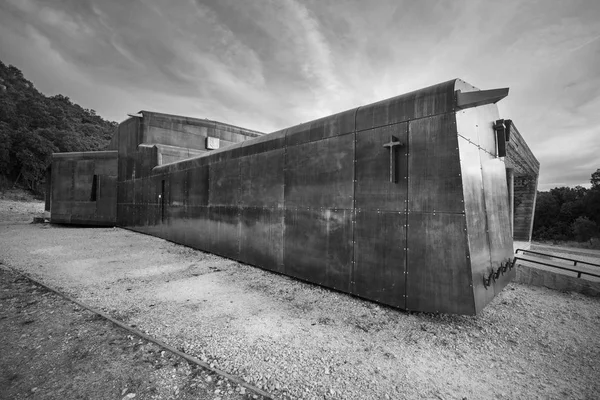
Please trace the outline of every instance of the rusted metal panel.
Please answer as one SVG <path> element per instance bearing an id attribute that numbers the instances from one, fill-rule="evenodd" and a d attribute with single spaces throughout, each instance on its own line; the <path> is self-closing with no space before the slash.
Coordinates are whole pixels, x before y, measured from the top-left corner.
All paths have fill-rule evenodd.
<path id="1" fill-rule="evenodd" d="M 209 213 L 210 223 L 207 225 L 211 233 L 211 242 L 210 251 L 217 254 L 230 258 L 239 259 L 239 229 L 240 219 L 239 208 L 232 206 L 211 206 Z"/>
<path id="2" fill-rule="evenodd" d="M 286 135 L 287 131 L 283 130 L 271 134 L 255 138 L 242 144 L 242 156 L 244 156 L 266 152 L 273 150 L 283 149 L 285 146 Z"/>
<path id="3" fill-rule="evenodd" d="M 347 111 L 302 124 L 286 129 L 286 146 L 293 146 L 305 143 L 317 141 L 336 136 L 352 133 L 355 129 L 355 122 L 356 110 L 352 109 Z"/>
<path id="4" fill-rule="evenodd" d="M 96 206 L 95 202 L 89 202 L 85 201 L 83 202 L 77 201 L 73 201 L 72 206 L 72 219 L 81 221 L 88 220 L 94 220 L 94 215 L 96 210 Z"/>
<path id="5" fill-rule="evenodd" d="M 178 207 L 187 204 L 188 184 L 186 180 L 187 174 L 185 171 L 179 171 L 173 173 L 169 175 L 170 188 L 169 195 L 169 206 Z"/>
<path id="6" fill-rule="evenodd" d="M 407 155 L 408 149 L 408 123 L 402 123 L 364 131 L 356 133 L 356 172 L 355 207 L 360 210 L 406 210 L 408 173 Z M 385 143 L 389 143 L 392 137 L 404 144 L 391 149 L 384 147 Z M 395 168 L 398 178 L 398 182 L 390 182 L 391 168 Z"/>
<path id="7" fill-rule="evenodd" d="M 142 180 L 140 179 L 135 179 L 137 180 L 132 180 L 132 187 L 131 187 L 133 199 L 133 203 L 136 204 L 143 204 L 144 202 L 144 198 Z"/>
<path id="8" fill-rule="evenodd" d="M 510 279 L 507 272 L 488 288 L 481 288 L 485 272 L 499 263 L 507 248 L 505 204 L 496 200 L 499 195 L 508 204 L 501 160 L 495 160 L 495 141 L 491 127 L 496 106 L 470 107 L 465 131 L 457 128 L 455 90 L 470 91 L 478 89 L 456 80 L 289 128 L 244 143 L 245 130 L 210 121 L 146 113 L 123 124 L 118 131 L 119 167 L 118 204 L 119 223 L 133 229 L 377 301 L 410 310 L 474 314 Z M 165 156 L 181 157 L 192 142 L 205 135 L 236 143 L 174 164 L 151 167 L 152 149 L 163 145 Z M 164 143 L 146 143 L 151 136 L 162 142 L 174 140 L 175 149 Z"/>
<path id="9" fill-rule="evenodd" d="M 352 242 L 352 212 L 348 210 L 314 209 L 295 209 L 287 208 L 285 212 L 284 273 L 298 278 L 346 292 L 350 292 L 351 288 L 352 262 L 353 247 Z"/>
<path id="10" fill-rule="evenodd" d="M 462 184 L 458 148 L 455 118 L 454 113 L 450 113 L 417 120 L 409 122 L 409 145 L 408 150 L 409 192 L 408 207 L 411 212 L 443 212 L 460 213 L 464 211 L 463 205 Z"/>
<path id="11" fill-rule="evenodd" d="M 113 176 L 117 176 L 118 172 L 118 168 L 117 159 L 116 155 L 111 159 L 101 159 L 95 160 L 95 167 L 94 174 L 98 175 Z"/>
<path id="12" fill-rule="evenodd" d="M 210 165 L 209 176 L 209 204 L 212 206 L 235 206 L 238 204 L 240 192 L 240 159 L 233 159 L 225 161 L 217 162 Z"/>
<path id="13" fill-rule="evenodd" d="M 209 166 L 207 165 L 186 170 L 188 186 L 188 201 L 190 205 L 199 206 L 207 206 L 209 201 Z"/>
<path id="14" fill-rule="evenodd" d="M 117 179 L 116 174 L 112 176 L 100 176 L 99 181 L 98 199 L 97 202 L 97 214 L 100 218 L 110 220 L 116 222 L 116 194 Z"/>
<path id="15" fill-rule="evenodd" d="M 151 174 L 153 168 L 158 165 L 158 150 L 156 146 L 142 145 L 138 146 L 133 156 L 135 160 L 135 165 L 134 169 L 136 178 L 140 178 L 148 176 Z"/>
<path id="16" fill-rule="evenodd" d="M 461 214 L 437 213 L 411 213 L 408 218 L 408 231 L 407 250 L 408 254 L 407 271 L 406 308 L 410 310 L 462 314 L 475 314 L 467 241 L 467 237 L 465 216 Z"/>
<path id="17" fill-rule="evenodd" d="M 52 186 L 51 222 L 62 222 L 66 219 L 70 223 L 93 225 L 110 225 L 116 223 L 116 174 L 117 152 L 90 152 L 86 153 L 59 153 L 53 155 L 54 184 Z M 98 174 L 99 170 L 105 172 L 113 172 L 113 175 Z M 99 206 L 102 211 L 97 211 Z M 97 168 L 100 164 L 103 168 Z"/>
<path id="18" fill-rule="evenodd" d="M 209 207 L 205 206 L 187 206 L 187 223 L 183 228 L 185 231 L 185 241 L 183 244 L 196 248 L 210 251 L 212 249 L 211 244 L 211 230 L 209 226 L 212 222 L 210 218 Z"/>
<path id="19" fill-rule="evenodd" d="M 284 228 L 284 212 L 282 209 L 270 208 L 248 207 L 241 210 L 240 229 L 241 229 L 240 240 L 240 252 L 239 257 L 240 261 L 278 272 L 283 272 Z"/>
<path id="20" fill-rule="evenodd" d="M 285 180 L 285 207 L 291 207 L 339 208 L 352 209 L 353 203 L 354 135 L 344 135 L 319 141 L 304 144 L 287 148 L 286 157 Z"/>
<path id="21" fill-rule="evenodd" d="M 75 167 L 75 163 L 73 161 L 65 160 L 53 160 L 52 177 L 53 181 L 52 190 L 52 202 L 53 212 L 62 200 L 69 200 L 73 198 L 73 176 Z"/>
<path id="22" fill-rule="evenodd" d="M 70 200 L 79 201 L 91 201 L 92 187 L 94 172 L 94 160 L 77 160 L 75 166 L 75 171 L 73 177 L 73 198 Z"/>
<path id="23" fill-rule="evenodd" d="M 356 117 L 356 130 L 359 131 L 377 127 L 411 120 L 451 112 L 454 107 L 454 90 L 455 80 L 451 80 L 443 83 L 368 105 L 359 108 Z"/>
<path id="24" fill-rule="evenodd" d="M 405 300 L 406 256 L 406 232 L 407 216 L 404 211 L 398 212 L 363 210 L 356 210 L 355 236 L 354 251 L 353 293 L 359 296 L 397 307 L 406 308 Z"/>
<path id="25" fill-rule="evenodd" d="M 166 224 L 165 229 L 163 234 L 170 240 L 177 243 L 184 243 L 186 240 L 186 229 L 181 229 L 187 225 L 187 211 L 185 206 L 181 205 L 176 206 L 171 204 L 167 207 L 166 218 Z"/>
<path id="26" fill-rule="evenodd" d="M 284 202 L 284 175 L 285 153 L 285 149 L 280 149 L 262 153 L 249 155 L 240 159 L 241 166 L 240 171 L 241 175 L 240 186 L 240 198 L 239 205 L 245 207 L 260 207 L 283 208 Z"/>
<path id="27" fill-rule="evenodd" d="M 134 178 L 135 168 L 135 154 L 137 150 L 137 146 L 141 143 L 140 118 L 132 117 L 120 124 L 118 128 L 118 134 L 119 140 L 118 149 L 119 161 L 118 180 L 121 181 Z"/>

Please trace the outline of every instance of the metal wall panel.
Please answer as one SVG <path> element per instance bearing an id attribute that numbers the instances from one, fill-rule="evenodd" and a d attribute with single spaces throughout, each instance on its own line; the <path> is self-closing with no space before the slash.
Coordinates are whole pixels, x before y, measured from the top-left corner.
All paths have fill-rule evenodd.
<path id="1" fill-rule="evenodd" d="M 186 171 L 187 177 L 189 195 L 188 193 L 188 204 L 196 206 L 207 206 L 209 201 L 209 165 L 205 165 L 199 167 L 193 168 Z"/>
<path id="2" fill-rule="evenodd" d="M 464 314 L 475 314 L 470 268 L 468 258 L 467 237 L 465 216 L 461 214 L 431 213 L 409 213 L 407 280 L 407 294 L 406 306 L 408 310 Z"/>
<path id="3" fill-rule="evenodd" d="M 353 247 L 352 242 L 352 212 L 348 210 L 312 209 L 285 209 L 284 273 L 302 279 L 349 293 L 351 288 L 352 260 Z"/>
<path id="4" fill-rule="evenodd" d="M 365 106 L 359 108 L 356 117 L 356 130 L 359 131 L 372 128 L 416 119 L 449 112 L 453 110 L 454 102 L 454 93 L 455 79 L 447 82 L 402 95 Z"/>
<path id="5" fill-rule="evenodd" d="M 53 157 L 52 165 L 53 175 L 51 214 L 51 221 L 58 223 L 62 222 L 92 225 L 111 225 L 116 223 L 116 198 L 117 194 L 116 183 L 116 174 L 117 156 L 116 152 L 91 152 L 87 153 L 64 153 Z M 96 200 L 93 200 L 92 191 L 94 183 L 96 177 Z M 113 171 L 114 175 L 106 175 L 98 174 L 98 171 L 108 172 Z M 102 165 L 101 169 L 96 167 Z"/>
<path id="6" fill-rule="evenodd" d="M 96 203 L 97 215 L 103 219 L 107 219 L 116 222 L 116 199 L 117 195 L 116 191 L 117 179 L 116 174 L 112 176 L 100 176 L 98 184 L 98 199 Z"/>
<path id="7" fill-rule="evenodd" d="M 486 265 L 486 254 L 495 254 L 483 232 L 482 221 L 504 230 L 501 219 L 492 221 L 481 217 L 489 209 L 502 210 L 503 205 L 494 203 L 498 192 L 491 190 L 492 200 L 485 199 L 482 186 L 494 187 L 499 177 L 499 166 L 490 166 L 486 175 L 477 170 L 480 159 L 478 143 L 484 139 L 484 148 L 489 147 L 489 137 L 484 137 L 477 124 L 459 144 L 454 113 L 454 81 L 418 91 L 277 132 L 272 136 L 214 151 L 193 159 L 152 169 L 158 177 L 123 186 L 119 197 L 127 202 L 134 201 L 133 192 L 142 189 L 143 193 L 136 203 L 120 205 L 119 212 L 130 212 L 122 217 L 136 229 L 191 246 L 387 304 L 412 310 L 472 314 L 476 312 L 471 265 L 480 280 Z M 394 166 L 399 183 L 390 182 L 390 150 L 382 146 L 393 137 L 406 144 L 398 149 Z M 164 178 L 166 191 L 162 202 L 153 201 L 158 195 Z M 504 250 L 506 237 L 489 238 Z M 163 205 L 167 216 L 162 220 Z"/>
<path id="8" fill-rule="evenodd" d="M 94 174 L 98 175 L 113 176 L 117 176 L 118 172 L 117 156 L 111 159 L 99 159 L 95 160 L 95 167 Z"/>
<path id="9" fill-rule="evenodd" d="M 464 196 L 471 271 L 476 306 L 478 311 L 494 297 L 494 291 L 484 289 L 483 284 L 483 277 L 488 277 L 491 270 L 490 248 L 489 244 L 488 225 L 484 200 L 483 179 L 481 170 L 480 149 L 476 144 L 459 136 L 459 144 Z M 457 123 L 461 128 L 461 117 L 457 115 Z M 470 132 L 477 132 L 473 128 Z M 464 126 L 461 132 L 466 131 Z"/>
<path id="10" fill-rule="evenodd" d="M 185 230 L 185 240 L 183 244 L 196 248 L 211 251 L 211 246 L 212 242 L 211 237 L 211 229 L 207 228 L 211 224 L 210 215 L 210 209 L 206 206 L 187 206 L 187 218 L 188 224 L 183 227 Z"/>
<path id="11" fill-rule="evenodd" d="M 278 272 L 283 272 L 284 228 L 284 210 L 278 209 L 251 207 L 241 209 L 241 216 L 240 253 L 239 257 L 240 261 Z"/>
<path id="12" fill-rule="evenodd" d="M 402 123 L 359 132 L 356 135 L 356 174 L 355 207 L 359 209 L 404 211 L 406 209 L 408 173 L 407 155 L 408 147 L 408 123 Z M 389 149 L 383 145 L 389 143 L 393 137 L 403 144 Z M 391 163 L 396 170 L 397 182 L 390 182 L 391 169 Z M 390 158 L 390 151 L 395 152 L 394 159 Z"/>
<path id="13" fill-rule="evenodd" d="M 53 163 L 52 173 L 53 177 L 52 194 L 52 208 L 54 209 L 63 200 L 69 200 L 73 199 L 73 176 L 75 172 L 75 162 L 68 160 L 55 160 Z"/>
<path id="14" fill-rule="evenodd" d="M 286 138 L 286 146 L 293 146 L 305 143 L 322 140 L 336 136 L 354 132 L 355 126 L 356 109 L 353 109 L 330 116 L 295 126 L 287 129 Z"/>
<path id="15" fill-rule="evenodd" d="M 483 180 L 484 196 L 490 242 L 490 246 L 492 266 L 495 271 L 500 263 L 512 257 L 513 255 L 513 246 L 511 230 L 509 204 L 508 204 L 505 163 L 500 159 L 491 156 L 486 152 L 480 151 Z"/>
<path id="16" fill-rule="evenodd" d="M 169 205 L 171 206 L 178 207 L 187 204 L 188 200 L 187 193 L 188 195 L 188 182 L 186 181 L 187 175 L 186 171 L 179 171 L 173 173 L 169 175 L 170 188 L 169 193 Z"/>
<path id="17" fill-rule="evenodd" d="M 455 118 L 454 113 L 450 113 L 417 120 L 409 122 L 409 196 L 408 203 L 410 212 L 443 212 L 460 213 L 464 212 L 462 186 Z"/>
<path id="18" fill-rule="evenodd" d="M 239 200 L 240 190 L 240 159 L 232 159 L 223 161 L 210 164 L 209 177 L 209 204 L 212 206 L 237 206 Z"/>
<path id="19" fill-rule="evenodd" d="M 180 227 L 186 224 L 187 215 L 187 211 L 185 206 L 181 205 L 175 206 L 170 204 L 167 208 L 167 214 L 165 230 L 164 231 L 167 236 L 169 240 L 179 243 L 183 243 L 185 240 L 186 231 Z"/>
<path id="20" fill-rule="evenodd" d="M 118 128 L 118 135 L 119 139 L 118 150 L 119 163 L 118 180 L 121 181 L 134 178 L 134 173 L 136 157 L 137 147 L 141 142 L 140 122 L 140 118 L 132 117 L 120 124 Z"/>
<path id="21" fill-rule="evenodd" d="M 499 114 L 497 106 L 494 104 L 486 105 L 475 108 L 478 120 L 477 129 L 478 139 L 480 148 L 484 150 L 488 153 L 495 156 L 497 155 L 497 151 L 496 136 L 493 127 L 495 121 L 499 119 Z"/>
<path id="22" fill-rule="evenodd" d="M 94 173 L 94 160 L 76 160 L 74 176 L 73 177 L 73 198 L 70 200 L 79 201 L 91 201 L 92 188 Z"/>
<path id="23" fill-rule="evenodd" d="M 405 300 L 406 256 L 406 222 L 407 215 L 403 212 L 390 212 L 357 210 L 354 236 L 355 240 L 354 247 L 355 258 L 353 278 L 354 282 L 353 293 L 360 296 L 397 307 L 406 308 Z"/>
<path id="24" fill-rule="evenodd" d="M 211 242 L 210 251 L 229 258 L 239 259 L 239 232 L 240 216 L 238 207 L 232 206 L 211 206 L 209 213 L 210 222 L 208 226 L 211 233 Z"/>
<path id="25" fill-rule="evenodd" d="M 285 207 L 291 207 L 340 208 L 351 209 L 353 205 L 354 135 L 345 135 L 304 144 L 287 148 L 285 172 Z"/>
<path id="26" fill-rule="evenodd" d="M 240 160 L 241 166 L 241 171 L 240 206 L 247 207 L 270 207 L 283 208 L 284 202 L 284 179 L 285 149 L 280 149 L 263 153 L 248 155 L 244 157 Z"/>
<path id="27" fill-rule="evenodd" d="M 500 264 L 512 256 L 513 251 L 511 234 L 508 195 L 506 184 L 506 174 L 504 162 L 494 156 L 496 152 L 495 136 L 492 125 L 499 117 L 496 105 L 486 105 L 457 113 L 457 124 L 460 137 L 461 160 L 465 198 L 465 208 L 467 217 L 474 296 L 477 311 L 481 310 L 514 275 L 514 271 L 508 271 L 489 287 L 485 287 L 483 280 L 489 278 L 492 271 L 497 271 Z M 502 204 L 495 204 L 498 200 Z"/>

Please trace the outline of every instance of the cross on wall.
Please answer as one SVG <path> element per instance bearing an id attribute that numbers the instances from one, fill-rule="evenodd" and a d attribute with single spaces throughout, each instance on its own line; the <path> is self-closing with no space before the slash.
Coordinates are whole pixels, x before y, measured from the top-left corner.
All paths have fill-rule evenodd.
<path id="1" fill-rule="evenodd" d="M 397 170 L 396 166 L 397 160 L 397 154 L 396 147 L 402 146 L 405 144 L 401 142 L 397 138 L 392 135 L 388 143 L 384 143 L 383 147 L 388 148 L 389 150 L 390 158 L 389 163 L 390 161 L 390 183 L 398 183 Z"/>

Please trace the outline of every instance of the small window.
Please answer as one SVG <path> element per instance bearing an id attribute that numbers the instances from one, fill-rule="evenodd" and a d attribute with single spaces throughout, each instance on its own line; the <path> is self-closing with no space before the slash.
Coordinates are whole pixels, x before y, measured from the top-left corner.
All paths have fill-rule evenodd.
<path id="1" fill-rule="evenodd" d="M 93 175 L 92 187 L 91 194 L 91 200 L 89 201 L 97 201 L 97 197 L 98 179 L 98 175 Z"/>

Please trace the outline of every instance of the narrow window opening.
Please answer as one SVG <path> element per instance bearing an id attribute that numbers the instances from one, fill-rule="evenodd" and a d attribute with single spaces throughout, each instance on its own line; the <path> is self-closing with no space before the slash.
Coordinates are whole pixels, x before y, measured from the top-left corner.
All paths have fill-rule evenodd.
<path id="1" fill-rule="evenodd" d="M 91 201 L 97 201 L 97 197 L 98 179 L 98 175 L 93 175 L 92 187 L 91 194 Z"/>

